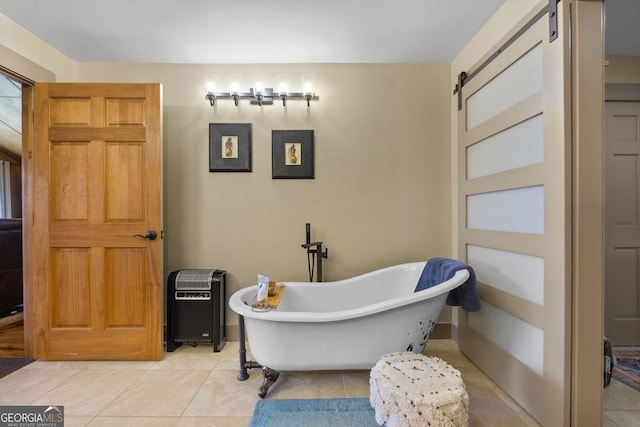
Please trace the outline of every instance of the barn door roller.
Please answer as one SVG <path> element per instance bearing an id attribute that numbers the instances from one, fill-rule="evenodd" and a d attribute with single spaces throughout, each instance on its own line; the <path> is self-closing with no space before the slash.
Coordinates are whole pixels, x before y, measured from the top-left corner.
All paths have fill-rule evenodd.
<path id="1" fill-rule="evenodd" d="M 461 72 L 458 76 L 458 80 L 453 90 L 453 94 L 458 96 L 458 110 L 462 110 L 462 87 L 510 46 L 516 40 L 543 16 L 548 12 L 549 26 L 549 44 L 558 38 L 558 33 L 557 4 L 560 0 L 548 0 L 548 4 L 544 7 L 530 20 L 510 38 L 496 51 L 471 73 Z"/>

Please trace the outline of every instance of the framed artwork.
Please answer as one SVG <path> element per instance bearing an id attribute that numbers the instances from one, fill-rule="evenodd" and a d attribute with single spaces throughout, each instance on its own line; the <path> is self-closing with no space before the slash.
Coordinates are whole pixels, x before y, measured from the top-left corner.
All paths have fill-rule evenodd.
<path id="1" fill-rule="evenodd" d="M 234 124 L 225 124 L 209 123 L 209 172 L 252 172 L 252 131 L 250 123 Z"/>
<path id="2" fill-rule="evenodd" d="M 272 130 L 272 179 L 314 179 L 314 135 L 313 130 Z"/>

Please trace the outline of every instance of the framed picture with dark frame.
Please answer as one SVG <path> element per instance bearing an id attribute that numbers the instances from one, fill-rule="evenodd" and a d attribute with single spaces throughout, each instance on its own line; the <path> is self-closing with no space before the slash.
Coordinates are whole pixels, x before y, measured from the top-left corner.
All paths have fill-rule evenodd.
<path id="1" fill-rule="evenodd" d="M 314 130 L 272 130 L 272 179 L 314 179 Z"/>
<path id="2" fill-rule="evenodd" d="M 250 123 L 232 124 L 209 123 L 209 172 L 252 172 L 252 128 Z"/>

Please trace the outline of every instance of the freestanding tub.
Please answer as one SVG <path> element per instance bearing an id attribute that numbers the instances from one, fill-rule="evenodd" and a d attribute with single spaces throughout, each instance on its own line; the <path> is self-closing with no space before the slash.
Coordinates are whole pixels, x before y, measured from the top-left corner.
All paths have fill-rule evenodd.
<path id="1" fill-rule="evenodd" d="M 268 388 L 277 378 L 279 370 L 285 371 L 371 369 L 382 355 L 393 352 L 410 351 L 421 353 L 445 303 L 449 291 L 463 284 L 470 275 L 466 269 L 458 270 L 451 279 L 425 290 L 413 292 L 427 262 L 417 262 L 393 266 L 344 280 L 332 282 L 284 282 L 285 287 L 277 309 L 268 311 L 252 308 L 251 304 L 257 293 L 257 285 L 234 292 L 228 305 L 239 315 L 240 329 L 241 372 L 237 379 L 247 379 L 246 368 L 262 367 L 266 380 L 258 394 L 264 397 Z M 245 331 L 250 350 L 256 362 L 246 362 L 244 354 L 244 339 Z"/>

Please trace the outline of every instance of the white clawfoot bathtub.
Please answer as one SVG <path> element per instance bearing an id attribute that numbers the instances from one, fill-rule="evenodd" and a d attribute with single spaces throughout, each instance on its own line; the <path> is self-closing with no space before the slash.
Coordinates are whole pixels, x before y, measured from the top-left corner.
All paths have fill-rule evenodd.
<path id="1" fill-rule="evenodd" d="M 344 280 L 332 282 L 284 282 L 285 288 L 277 309 L 269 311 L 253 310 L 250 304 L 257 293 L 257 285 L 234 292 L 228 305 L 240 316 L 242 342 L 245 328 L 250 351 L 258 364 L 247 367 L 267 367 L 273 370 L 294 371 L 319 370 L 371 369 L 383 354 L 400 351 L 422 352 L 432 329 L 444 305 L 449 291 L 463 284 L 470 275 L 466 269 L 457 271 L 451 279 L 425 290 L 413 292 L 426 262 L 417 262 L 393 266 Z"/>

